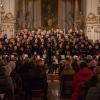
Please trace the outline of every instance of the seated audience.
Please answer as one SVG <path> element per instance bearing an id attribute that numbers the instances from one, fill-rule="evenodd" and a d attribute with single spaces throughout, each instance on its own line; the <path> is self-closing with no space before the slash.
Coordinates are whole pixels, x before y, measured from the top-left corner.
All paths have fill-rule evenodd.
<path id="1" fill-rule="evenodd" d="M 0 57 L 0 87 L 5 87 L 2 89 L 7 90 L 6 93 L 10 99 L 11 100 L 13 100 L 14 96 L 15 89 L 14 88 L 15 82 L 17 87 L 17 83 L 20 84 L 15 80 L 19 77 L 15 78 L 16 74 L 15 76 L 15 71 L 20 78 L 22 82 L 22 87 L 23 91 L 27 94 L 31 94 L 33 88 L 34 89 L 38 89 L 43 88 L 44 93 L 47 97 L 47 88 L 48 88 L 46 72 L 51 72 L 49 73 L 57 72 L 57 68 L 58 70 L 59 75 L 63 76 L 64 75 L 69 75 L 75 74 L 73 82 L 73 91 L 72 100 L 76 100 L 81 99 L 80 96 L 80 90 L 83 88 L 87 90 L 86 94 L 91 86 L 96 86 L 97 78 L 97 76 L 99 72 L 99 67 L 97 66 L 100 66 L 99 62 L 96 57 L 100 55 L 100 41 L 98 40 L 94 41 L 89 39 L 88 38 L 85 34 L 80 32 L 80 31 L 76 32 L 74 29 L 70 31 L 70 29 L 66 31 L 66 32 L 61 29 L 52 28 L 50 29 L 38 29 L 31 31 L 27 29 L 23 29 L 16 32 L 15 37 L 11 38 L 8 39 L 7 34 L 4 35 L 0 40 L 0 53 L 2 57 Z M 16 55 L 17 59 L 16 58 L 15 60 L 13 56 L 10 55 Z M 88 82 L 91 82 L 90 86 L 89 87 Z M 84 60 L 86 62 L 81 62 Z M 87 88 L 83 87 L 85 86 L 89 88 Z M 96 65 L 97 63 L 98 61 L 98 65 Z M 4 80 L 3 82 L 1 81 Z"/>
<path id="2" fill-rule="evenodd" d="M 60 86 L 61 96 L 64 96 L 68 98 L 71 97 L 72 91 L 72 81 L 75 74 L 75 72 L 72 67 L 71 65 L 72 59 L 71 57 L 67 57 L 65 63 L 65 65 L 60 75 Z"/>
<path id="3" fill-rule="evenodd" d="M 42 90 L 42 91 L 44 95 L 42 96 L 44 96 L 44 100 L 48 99 L 47 98 L 47 94 L 48 88 L 47 79 L 45 67 L 44 60 L 41 58 L 40 58 L 36 60 L 35 68 L 34 69 L 33 78 L 31 79 L 33 79 L 31 83 L 31 88 L 34 90 Z"/>
<path id="4" fill-rule="evenodd" d="M 95 87 L 91 87 L 88 92 L 87 97 L 86 95 L 86 100 L 99 100 L 100 98 L 100 74 L 98 74 L 97 77 L 97 82 Z"/>
<path id="5" fill-rule="evenodd" d="M 96 86 L 97 82 L 97 77 L 100 73 L 100 58 L 99 56 L 97 63 L 97 65 L 94 69 L 94 73 L 93 77 L 84 84 L 84 89 L 83 87 L 84 94 L 84 98 L 85 98 L 87 94 L 89 89 L 92 87 Z"/>
<path id="6" fill-rule="evenodd" d="M 76 73 L 79 71 L 79 64 L 80 60 L 78 56 L 73 56 L 72 65 L 71 63 L 72 67 Z"/>
<path id="7" fill-rule="evenodd" d="M 12 78 L 11 75 L 13 72 L 16 66 L 14 61 L 9 61 L 8 59 L 10 58 L 6 57 L 8 58 L 5 58 L 6 61 L 7 59 L 6 64 L 2 61 L 1 60 L 2 63 L 0 65 L 0 91 L 5 94 L 5 98 L 8 100 L 14 100 L 15 96 L 14 95 L 14 83 Z"/>
<path id="8" fill-rule="evenodd" d="M 61 76 L 72 75 L 76 74 L 75 73 L 75 72 L 72 67 L 71 64 L 72 60 L 71 57 L 67 57 L 66 60 L 65 68 L 64 66 L 62 73 L 61 71 Z"/>
<path id="9" fill-rule="evenodd" d="M 86 81 L 90 80 L 94 74 L 93 71 L 89 70 L 86 62 L 81 62 L 80 65 L 80 71 L 77 73 L 76 74 L 74 77 L 73 82 L 73 90 L 72 99 L 70 100 L 80 100 L 83 98 L 80 98 L 81 96 L 80 92 L 81 94 L 81 89 L 84 85 Z"/>

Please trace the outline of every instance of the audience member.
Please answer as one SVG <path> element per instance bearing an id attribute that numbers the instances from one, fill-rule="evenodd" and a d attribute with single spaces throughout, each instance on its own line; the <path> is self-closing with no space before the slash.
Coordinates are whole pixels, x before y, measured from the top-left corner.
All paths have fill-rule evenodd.
<path id="1" fill-rule="evenodd" d="M 48 71 L 50 73 L 57 72 L 58 69 L 59 75 L 73 74 L 74 75 L 75 74 L 73 82 L 73 91 L 72 100 L 76 100 L 80 99 L 80 90 L 86 85 L 87 88 L 87 84 L 93 80 L 93 84 L 88 87 L 95 86 L 96 86 L 97 78 L 99 72 L 99 68 L 100 64 L 98 57 L 100 53 L 100 41 L 98 40 L 94 41 L 89 39 L 88 38 L 85 34 L 78 31 L 72 30 L 64 31 L 60 29 L 53 29 L 53 28 L 48 30 L 46 29 L 39 29 L 31 31 L 27 29 L 20 30 L 20 31 L 16 33 L 14 38 L 12 38 L 8 39 L 6 33 L 0 40 L 0 55 L 1 53 L 0 60 L 0 89 L 3 85 L 8 91 L 6 91 L 9 97 L 10 95 L 12 100 L 13 100 L 14 94 L 14 84 L 13 79 L 16 80 L 12 75 L 14 71 L 18 74 L 20 78 L 18 80 L 21 78 L 22 82 L 22 86 L 23 90 L 27 93 L 36 88 L 43 87 L 44 91 L 44 92 L 47 96 L 47 88 L 48 88 L 46 72 Z M 4 79 L 4 83 L 2 83 L 2 75 Z M 14 54 L 16 56 L 16 60 L 14 56 Z M 96 78 L 93 77 L 97 76 L 96 77 Z M 89 87 L 87 90 L 88 91 Z"/>
<path id="2" fill-rule="evenodd" d="M 72 99 L 70 100 L 79 100 L 83 99 L 81 97 L 81 93 L 80 95 L 82 87 L 84 86 L 85 82 L 91 79 L 94 74 L 93 71 L 89 70 L 86 62 L 81 62 L 80 65 L 80 71 L 77 73 L 76 74 L 74 77 L 73 82 L 73 90 Z"/>

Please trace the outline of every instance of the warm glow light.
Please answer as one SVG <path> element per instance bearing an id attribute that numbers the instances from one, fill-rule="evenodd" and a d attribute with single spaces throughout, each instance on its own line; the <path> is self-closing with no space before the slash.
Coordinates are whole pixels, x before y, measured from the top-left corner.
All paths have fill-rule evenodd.
<path id="1" fill-rule="evenodd" d="M 3 7 L 2 3 L 0 6 L 1 7 Z"/>

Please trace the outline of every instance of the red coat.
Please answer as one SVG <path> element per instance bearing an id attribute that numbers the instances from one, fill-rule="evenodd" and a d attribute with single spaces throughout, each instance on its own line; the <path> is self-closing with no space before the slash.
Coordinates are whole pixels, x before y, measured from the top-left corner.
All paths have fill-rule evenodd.
<path id="1" fill-rule="evenodd" d="M 70 100 L 78 100 L 79 96 L 80 96 L 81 88 L 84 84 L 85 82 L 91 79 L 94 73 L 92 72 L 94 71 L 92 71 L 87 68 L 84 68 L 78 72 L 74 77 L 72 85 L 73 89 L 72 99 Z"/>

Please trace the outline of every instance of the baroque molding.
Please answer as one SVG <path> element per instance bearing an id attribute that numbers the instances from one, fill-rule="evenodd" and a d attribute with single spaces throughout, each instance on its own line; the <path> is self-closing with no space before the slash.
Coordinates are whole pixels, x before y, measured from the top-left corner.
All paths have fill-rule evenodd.
<path id="1" fill-rule="evenodd" d="M 10 11 L 9 13 L 8 13 L 4 16 L 3 23 L 10 23 L 15 24 L 16 23 L 16 19 Z"/>
<path id="2" fill-rule="evenodd" d="M 95 14 L 90 12 L 86 17 L 86 23 L 89 24 L 99 24 L 100 22 L 100 17 L 95 15 Z"/>

